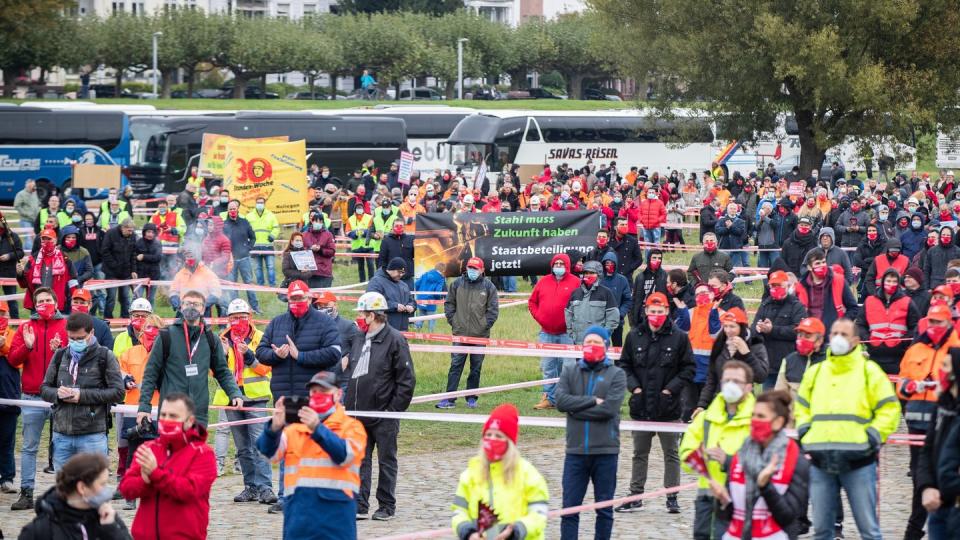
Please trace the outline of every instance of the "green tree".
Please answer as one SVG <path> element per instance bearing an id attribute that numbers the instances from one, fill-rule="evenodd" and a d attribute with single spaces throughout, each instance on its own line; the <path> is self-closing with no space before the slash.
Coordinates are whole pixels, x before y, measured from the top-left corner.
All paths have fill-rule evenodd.
<path id="1" fill-rule="evenodd" d="M 4 97 L 13 97 L 13 85 L 17 77 L 37 65 L 36 47 L 40 46 L 40 40 L 47 38 L 58 29 L 63 21 L 62 11 L 75 4 L 70 0 L 0 0 L 0 68 L 3 72 Z"/>
<path id="2" fill-rule="evenodd" d="M 234 76 L 233 98 L 243 99 L 249 81 L 264 77 L 268 74 L 291 71 L 298 48 L 298 41 L 304 33 L 301 26 L 282 19 L 257 19 L 222 17 L 218 19 L 219 51 L 215 57 L 215 64 L 231 71 Z"/>
<path id="3" fill-rule="evenodd" d="M 504 53 L 501 57 L 501 65 L 502 71 L 508 73 L 510 77 L 512 89 L 516 90 L 526 87 L 526 74 L 532 71 L 541 71 L 547 69 L 556 62 L 559 52 L 559 48 L 552 33 L 548 32 L 546 23 L 536 18 L 506 32 L 504 43 Z"/>
<path id="4" fill-rule="evenodd" d="M 156 30 L 163 33 L 158 42 L 158 67 L 162 76 L 162 87 L 161 94 L 163 98 L 169 98 L 173 75 L 182 68 L 187 86 L 188 95 L 192 95 L 198 66 L 209 64 L 218 51 L 220 43 L 218 39 L 218 19 L 207 15 L 200 10 L 188 9 L 169 9 L 157 15 L 155 23 Z"/>
<path id="5" fill-rule="evenodd" d="M 594 13 L 563 15 L 545 24 L 546 33 L 551 36 L 558 49 L 548 65 L 562 74 L 567 82 L 567 91 L 570 99 L 581 99 L 583 82 L 587 78 L 606 78 L 615 75 L 617 70 L 616 62 L 620 55 L 617 46 L 607 40 L 611 29 Z"/>
<path id="6" fill-rule="evenodd" d="M 334 39 L 332 35 L 322 33 L 313 28 L 309 24 L 302 31 L 302 37 L 296 43 L 297 48 L 291 66 L 295 70 L 300 72 L 307 76 L 311 94 L 313 95 L 315 79 L 322 73 L 332 74 L 345 71 L 349 67 L 345 64 L 342 45 Z M 336 95 L 335 78 L 331 76 L 334 87 L 331 95 Z"/>
<path id="7" fill-rule="evenodd" d="M 337 5 L 340 12 L 347 14 L 355 14 L 359 13 L 368 14 L 388 12 L 402 12 L 425 13 L 436 16 L 447 13 L 451 13 L 463 8 L 463 0 L 338 0 Z"/>
<path id="8" fill-rule="evenodd" d="M 154 24 L 152 18 L 136 16 L 122 12 L 118 12 L 103 20 L 97 29 L 97 53 L 98 63 L 115 69 L 116 90 L 118 97 L 122 89 L 123 75 L 125 71 L 142 72 L 149 68 L 152 62 L 152 35 Z"/>
<path id="9" fill-rule="evenodd" d="M 417 16 L 410 18 L 430 52 L 423 58 L 422 70 L 417 76 L 432 76 L 438 79 L 444 87 L 446 98 L 451 100 L 455 97 L 457 78 L 457 39 L 464 38 L 468 40 L 463 47 L 463 77 L 477 78 L 484 74 L 490 48 L 497 48 L 484 24 L 490 22 L 466 11 L 461 11 L 453 14 L 448 14 L 441 17 Z"/>
<path id="10" fill-rule="evenodd" d="M 895 136 L 915 126 L 933 127 L 940 109 L 957 105 L 960 85 L 960 35 L 943 30 L 960 26 L 960 10 L 955 0 L 811 0 L 803 2 L 756 1 L 747 6 L 736 0 L 711 1 L 708 9 L 698 0 L 591 0 L 594 7 L 603 14 L 610 34 L 624 37 L 619 56 L 623 69 L 641 80 L 659 80 L 658 96 L 663 110 L 679 100 L 703 102 L 702 108 L 716 117 L 727 116 L 734 119 L 729 127 L 738 138 L 750 140 L 756 131 L 769 129 L 778 113 L 791 110 L 797 119 L 801 151 L 800 166 L 804 172 L 821 167 L 826 150 L 848 137 L 879 138 Z"/>
<path id="11" fill-rule="evenodd" d="M 337 34 L 342 41 L 346 63 L 357 68 L 371 69 L 382 88 L 389 84 L 398 90 L 401 81 L 409 79 L 422 72 L 429 51 L 426 43 L 416 30 L 416 19 L 410 14 L 401 14 L 376 13 L 368 17 L 363 15 L 345 16 L 336 22 L 343 26 Z"/>

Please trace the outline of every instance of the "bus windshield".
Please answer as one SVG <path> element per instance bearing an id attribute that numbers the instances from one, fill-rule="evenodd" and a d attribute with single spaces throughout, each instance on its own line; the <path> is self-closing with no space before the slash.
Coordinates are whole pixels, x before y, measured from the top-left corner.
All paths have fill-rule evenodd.
<path id="1" fill-rule="evenodd" d="M 134 122 L 131 126 L 132 143 L 131 150 L 131 164 L 139 166 L 151 166 L 162 167 L 165 163 L 170 131 L 166 129 L 161 125 L 147 122 Z"/>

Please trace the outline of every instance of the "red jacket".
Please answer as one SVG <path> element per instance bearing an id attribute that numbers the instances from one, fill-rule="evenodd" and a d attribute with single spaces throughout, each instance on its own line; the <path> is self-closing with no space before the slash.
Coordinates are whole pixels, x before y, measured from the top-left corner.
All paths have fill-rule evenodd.
<path id="1" fill-rule="evenodd" d="M 620 211 L 618 217 L 626 217 L 628 221 L 628 234 L 637 235 L 637 224 L 640 212 L 638 206 L 624 206 Z"/>
<path id="2" fill-rule="evenodd" d="M 52 319 L 48 321 L 41 320 L 37 314 L 32 315 L 30 320 L 19 327 L 14 335 L 7 358 L 8 363 L 15 368 L 22 368 L 22 390 L 23 394 L 39 395 L 41 384 L 53 355 L 56 349 L 51 347 L 50 342 L 56 335 L 60 337 L 60 348 L 68 345 L 68 338 L 66 332 L 66 318 L 57 312 Z M 30 349 L 26 348 L 23 338 L 23 331 L 26 326 L 30 326 L 33 330 L 35 338 L 34 348 Z"/>
<path id="3" fill-rule="evenodd" d="M 639 203 L 638 220 L 644 229 L 651 230 L 661 228 L 666 221 L 666 211 L 664 203 L 659 199 L 644 199 Z"/>
<path id="4" fill-rule="evenodd" d="M 304 247 L 309 250 L 315 245 L 319 245 L 320 249 L 314 252 L 314 257 L 318 268 L 314 275 L 320 277 L 331 277 L 333 274 L 332 270 L 333 258 L 336 251 L 335 240 L 331 232 L 324 228 L 322 231 L 317 232 L 311 230 L 303 234 Z"/>
<path id="5" fill-rule="evenodd" d="M 563 253 L 554 255 L 551 261 L 551 269 L 557 260 L 562 260 L 566 265 L 566 272 L 561 280 L 557 280 L 552 273 L 538 280 L 528 301 L 528 309 L 535 320 L 541 327 L 544 332 L 555 335 L 566 333 L 565 310 L 571 295 L 580 285 L 580 279 L 571 273 L 571 265 L 569 256 Z"/>
<path id="6" fill-rule="evenodd" d="M 229 261 L 232 254 L 231 242 L 227 236 L 223 234 L 223 220 L 218 216 L 214 216 L 211 220 L 211 227 L 207 237 L 203 240 L 202 247 L 202 259 L 203 263 L 219 275 L 225 278 L 228 270 Z"/>
<path id="7" fill-rule="evenodd" d="M 132 536 L 140 540 L 201 539 L 207 536 L 210 506 L 209 501 L 211 488 L 217 476 L 216 458 L 213 451 L 206 443 L 207 433 L 203 426 L 197 425 L 186 432 L 186 440 L 169 447 L 157 440 L 143 444 L 152 451 L 159 465 L 150 475 L 150 484 L 145 483 L 142 478 L 140 465 L 134 460 L 121 481 L 119 487 L 120 492 L 128 499 L 140 498 L 140 505 L 136 513 L 131 529 Z"/>

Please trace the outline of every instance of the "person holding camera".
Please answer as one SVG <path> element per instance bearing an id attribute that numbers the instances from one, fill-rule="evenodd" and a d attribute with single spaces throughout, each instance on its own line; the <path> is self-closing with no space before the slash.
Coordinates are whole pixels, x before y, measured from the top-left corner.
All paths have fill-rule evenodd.
<path id="1" fill-rule="evenodd" d="M 306 385 L 310 397 L 285 396 L 278 399 L 272 419 L 257 441 L 257 447 L 262 454 L 278 461 L 283 459 L 286 469 L 284 487 L 288 495 L 283 506 L 283 537 L 303 539 L 318 538 L 356 539 L 356 496 L 360 488 L 359 470 L 366 448 L 367 432 L 359 421 L 347 415 L 344 406 L 340 404 L 341 392 L 337 384 L 337 375 L 331 371 L 322 371 L 315 374 Z M 324 466 L 312 465 L 322 462 Z"/>
<path id="2" fill-rule="evenodd" d="M 130 531 L 137 540 L 156 540 L 172 538 L 206 538 L 209 519 L 209 501 L 211 488 L 216 478 L 216 459 L 213 451 L 206 442 L 207 434 L 206 427 L 197 420 L 195 403 L 189 395 L 181 392 L 170 392 L 163 397 L 158 416 L 157 438 L 142 445 L 135 452 L 133 462 L 120 482 L 119 489 L 125 499 L 142 499 Z"/>

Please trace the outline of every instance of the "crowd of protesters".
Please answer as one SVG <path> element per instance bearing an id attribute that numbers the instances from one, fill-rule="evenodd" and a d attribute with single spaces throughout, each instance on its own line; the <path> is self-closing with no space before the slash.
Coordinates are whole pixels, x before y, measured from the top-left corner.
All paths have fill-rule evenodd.
<path id="1" fill-rule="evenodd" d="M 284 515 L 283 534 L 289 538 L 356 538 L 355 519 L 391 520 L 397 513 L 399 419 L 349 416 L 347 410 L 402 412 L 409 408 L 416 386 L 415 364 L 405 337 L 414 316 L 432 314 L 439 303 L 455 336 L 487 339 L 500 316 L 500 294 L 516 292 L 516 276 L 487 276 L 490 262 L 474 256 L 449 284 L 442 264 L 416 277 L 413 244 L 417 213 L 598 211 L 601 225 L 593 249 L 554 255 L 546 276 L 530 276 L 529 313 L 539 328 L 538 343 L 576 345 L 580 358 L 544 357 L 539 365 L 547 384 L 534 408 L 566 415 L 566 450 L 562 461 L 563 507 L 580 506 L 591 482 L 597 504 L 615 498 L 622 402 L 630 419 L 668 424 L 661 431 L 634 431 L 628 500 L 598 507 L 594 538 L 611 538 L 616 515 L 643 509 L 653 435 L 662 448 L 667 513 L 683 513 L 676 494 L 682 466 L 701 477 L 691 516 L 694 538 L 795 538 L 811 529 L 817 539 L 843 537 L 841 493 L 845 493 L 861 538 L 881 538 L 876 509 L 878 452 L 904 419 L 907 433 L 924 442 L 910 447 L 911 510 L 903 536 L 947 538 L 960 518 L 960 426 L 956 426 L 960 335 L 960 191 L 951 172 L 864 180 L 834 164 L 829 176 L 777 173 L 773 166 L 744 176 L 716 164 L 701 174 L 661 174 L 633 166 L 621 175 L 616 163 L 545 169 L 524 182 L 510 166 L 489 181 L 446 170 L 400 182 L 396 163 L 383 173 L 368 162 L 344 181 L 319 166 L 310 171 L 310 206 L 292 232 L 284 232 L 262 197 L 247 214 L 226 190 L 190 181 L 182 193 L 164 198 L 137 232 L 130 190 L 112 190 L 98 207 L 71 192 L 50 192 L 42 202 L 32 181 L 15 199 L 22 237 L 0 216 L 0 277 L 17 279 L 24 302 L 0 301 L 0 397 L 52 404 L 52 408 L 0 405 L 0 492 L 20 494 L 12 510 L 36 510 L 37 517 L 21 532 L 25 538 L 202 538 L 207 534 L 210 489 L 224 470 L 229 438 L 233 439 L 244 484 L 234 503 L 261 503 Z M 452 528 L 459 538 L 543 538 L 549 497 L 543 476 L 518 453 L 519 411 L 508 404 L 495 409 L 481 431 L 481 451 L 461 475 L 454 500 Z M 337 242 L 350 247 L 365 292 L 354 305 L 357 319 L 341 318 L 331 287 Z M 287 309 L 258 329 L 262 295 L 248 289 L 245 301 L 221 280 L 279 287 Z M 467 392 L 480 388 L 484 355 L 458 351 L 451 355 L 446 392 L 456 392 L 468 361 Z M 177 318 L 169 325 L 156 315 L 157 288 L 140 285 L 87 289 L 96 280 L 171 279 L 166 297 Z M 54 488 L 35 494 L 39 440 L 49 419 Z M 763 286 L 758 310 L 747 310 L 737 284 L 754 273 Z M 206 444 L 210 406 L 231 406 L 214 449 Z M 118 488 L 110 487 L 109 430 L 117 430 Z M 115 498 L 137 512 L 129 531 L 111 505 Z M 579 537 L 576 513 L 562 517 L 561 538 Z M 106 321 L 116 315 L 129 321 L 114 338 Z M 14 484 L 18 421 L 21 445 L 19 491 Z M 110 406 L 123 403 L 137 411 L 114 419 Z M 215 310 L 228 321 L 218 329 L 205 320 Z M 379 468 L 377 489 L 371 493 L 374 450 Z M 457 408 L 452 396 L 435 404 L 440 410 Z M 299 251 L 310 251 L 314 264 L 305 268 Z M 477 408 L 480 395 L 467 394 L 466 407 Z"/>

